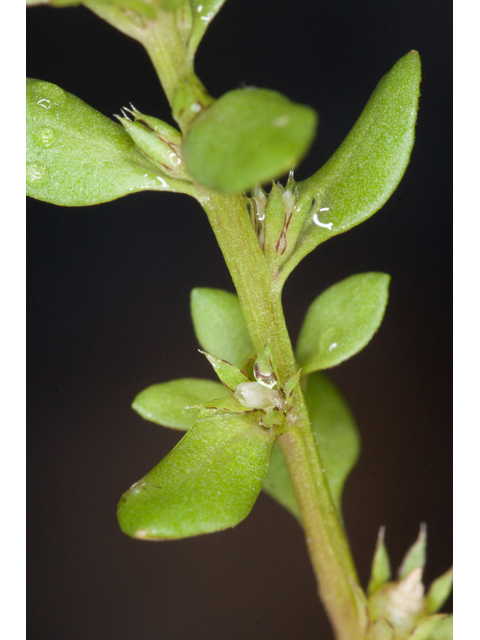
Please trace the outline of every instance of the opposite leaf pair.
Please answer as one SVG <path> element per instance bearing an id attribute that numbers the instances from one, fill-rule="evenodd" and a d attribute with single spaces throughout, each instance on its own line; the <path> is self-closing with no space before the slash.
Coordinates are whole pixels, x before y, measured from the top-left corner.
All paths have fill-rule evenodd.
<path id="1" fill-rule="evenodd" d="M 197 289 L 192 292 L 191 306 L 196 335 L 223 384 L 190 378 L 154 385 L 138 395 L 132 406 L 145 418 L 167 427 L 190 431 L 158 466 L 125 494 L 119 506 L 119 521 L 125 532 L 136 537 L 169 538 L 200 534 L 235 525 L 249 513 L 263 485 L 266 491 L 300 520 L 300 515 L 288 474 L 276 438 L 281 434 L 284 417 L 288 411 L 289 381 L 282 390 L 277 384 L 274 371 L 269 370 L 268 347 L 257 359 L 250 378 L 240 369 L 248 370 L 254 351 L 237 297 L 233 294 L 213 289 Z M 336 285 L 320 296 L 309 309 L 299 342 L 299 355 L 309 367 L 308 373 L 337 364 L 366 345 L 380 323 L 386 305 L 388 277 L 381 274 L 361 274 Z M 314 372 L 307 378 L 306 399 L 317 443 L 321 454 L 334 503 L 339 511 L 343 485 L 358 456 L 359 440 L 355 424 L 346 404 L 336 388 L 322 373 Z M 342 323 L 353 318 L 356 322 L 356 340 L 348 340 Z M 330 356 L 333 350 L 324 348 L 326 335 L 338 339 L 337 359 Z M 349 313 L 343 316 L 336 312 L 338 306 Z M 359 304 L 363 294 L 364 304 Z"/>

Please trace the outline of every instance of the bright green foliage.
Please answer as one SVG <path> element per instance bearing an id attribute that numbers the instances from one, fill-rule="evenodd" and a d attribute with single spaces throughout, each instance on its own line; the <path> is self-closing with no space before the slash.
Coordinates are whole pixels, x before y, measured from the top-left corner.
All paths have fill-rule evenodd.
<path id="1" fill-rule="evenodd" d="M 240 384 L 249 382 L 248 376 L 238 368 L 226 361 L 215 357 L 205 352 L 201 352 L 206 356 L 222 383 L 227 387 L 233 391 Z"/>
<path id="2" fill-rule="evenodd" d="M 193 57 L 204 34 L 209 25 L 226 0 L 189 0 L 192 8 L 192 27 L 187 49 L 191 57 Z"/>
<path id="3" fill-rule="evenodd" d="M 191 312 L 196 336 L 202 348 L 209 353 L 225 360 L 242 369 L 246 361 L 253 356 L 255 352 L 237 296 L 226 291 L 210 288 L 196 288 L 191 291 Z"/>
<path id="4" fill-rule="evenodd" d="M 255 185 L 276 178 L 298 163 L 310 146 L 316 130 L 317 116 L 313 109 L 292 102 L 278 92 L 254 88 L 245 88 L 228 92 L 195 119 L 184 142 L 183 155 L 189 173 L 200 183 L 212 189 L 227 193 L 247 191 Z"/>
<path id="5" fill-rule="evenodd" d="M 431 584 L 426 597 L 426 608 L 429 613 L 435 613 L 441 609 L 451 593 L 453 581 L 453 568 L 452 568 L 438 578 Z"/>
<path id="6" fill-rule="evenodd" d="M 353 417 L 345 401 L 336 387 L 324 374 L 316 373 L 309 375 L 305 397 L 309 412 L 314 435 L 323 463 L 333 501 L 339 512 L 341 508 L 341 497 L 344 484 L 359 455 L 360 439 Z M 300 514 L 291 483 L 278 442 L 274 448 L 269 472 L 264 487 L 265 491 L 285 507 L 300 520 Z"/>
<path id="7" fill-rule="evenodd" d="M 297 358 L 302 370 L 302 375 L 315 371 L 335 366 L 359 352 L 372 338 L 382 321 L 387 303 L 390 277 L 386 274 L 372 272 L 352 276 L 332 286 L 315 299 L 308 309 L 299 337 L 297 347 Z"/>
<path id="8" fill-rule="evenodd" d="M 381 208 L 397 187 L 407 167 L 413 145 L 421 76 L 420 58 L 416 51 L 411 51 L 397 62 L 394 66 L 380 81 L 360 117 L 340 147 L 323 167 L 308 179 L 298 184 L 299 196 L 314 198 L 315 204 L 306 217 L 294 252 L 285 270 L 288 274 L 300 260 L 322 242 L 333 236 L 344 232 L 368 218 Z"/>
<path id="9" fill-rule="evenodd" d="M 431 640 L 432 634 L 440 623 L 444 616 L 440 614 L 433 616 L 427 617 L 422 619 L 411 632 L 408 637 L 408 640 Z"/>
<path id="10" fill-rule="evenodd" d="M 425 523 L 422 523 L 418 537 L 416 541 L 407 552 L 398 571 L 398 578 L 401 580 L 405 578 L 415 569 L 419 568 L 423 570 L 426 560 L 426 553 L 427 535 Z"/>
<path id="11" fill-rule="evenodd" d="M 433 632 L 429 640 L 453 640 L 453 615 L 448 615 L 441 620 L 436 627 Z"/>
<path id="12" fill-rule="evenodd" d="M 165 176 L 140 152 L 124 129 L 71 94 L 50 83 L 29 79 L 27 83 L 27 194 L 37 199 L 65 206 L 91 205 L 112 200 L 133 192 L 148 190 L 190 192 L 189 184 Z"/>
<path id="13" fill-rule="evenodd" d="M 385 527 L 382 527 L 379 532 L 372 566 L 371 575 L 367 591 L 369 595 L 375 592 L 380 587 L 384 585 L 391 578 L 391 568 L 388 553 L 384 541 L 385 531 Z"/>
<path id="14" fill-rule="evenodd" d="M 199 419 L 178 444 L 154 469 L 141 480 L 135 484 L 123 495 L 118 507 L 118 517 L 121 528 L 128 535 L 139 538 L 181 538 L 215 531 L 234 526 L 248 515 L 260 491 L 267 472 L 271 451 L 275 438 L 274 430 L 260 427 L 260 413 L 222 414 Z"/>
<path id="15" fill-rule="evenodd" d="M 188 408 L 203 402 L 228 396 L 232 393 L 222 384 L 209 380 L 189 378 L 185 378 L 153 385 L 139 393 L 132 404 L 132 408 L 136 411 L 145 419 L 167 427 L 184 430 L 189 429 L 194 423 L 200 411 L 196 408 Z"/>

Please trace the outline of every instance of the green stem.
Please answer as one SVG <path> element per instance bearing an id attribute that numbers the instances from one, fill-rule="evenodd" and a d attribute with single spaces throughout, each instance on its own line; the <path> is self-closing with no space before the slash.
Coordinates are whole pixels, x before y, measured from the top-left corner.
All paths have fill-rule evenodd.
<path id="1" fill-rule="evenodd" d="M 292 409 L 287 416 L 285 431 L 279 440 L 291 478 L 299 506 L 309 554 L 316 577 L 319 593 L 335 631 L 337 640 L 362 640 L 363 636 L 355 595 L 358 580 L 346 537 L 331 498 L 321 459 L 314 440 L 307 408 L 301 387 L 298 382 L 293 395 Z M 284 318 L 281 300 L 281 284 L 273 278 L 250 220 L 243 195 L 225 195 L 209 191 L 197 185 L 197 198 L 206 212 L 234 282 L 252 340 L 258 353 L 269 340 L 274 367 L 281 386 L 297 372 L 297 366 Z M 150 29 L 150 35 L 144 43 L 161 80 L 177 121 L 188 128 L 189 122 L 179 117 L 179 92 L 182 109 L 204 90 L 184 56 L 180 55 L 181 41 L 172 26 L 157 24 Z"/>
<path id="2" fill-rule="evenodd" d="M 309 554 L 317 580 L 320 595 L 339 640 L 360 640 L 362 635 L 353 584 L 358 585 L 358 579 L 346 537 L 332 501 L 318 450 L 314 440 L 307 409 L 301 387 L 297 384 L 292 411 L 288 413 L 286 430 L 279 440 L 291 478 L 301 513 Z M 272 278 L 248 215 L 243 197 L 210 193 L 199 199 L 207 214 L 233 279 L 250 333 L 258 353 L 269 339 L 276 371 L 282 385 L 297 372 L 297 368 L 281 305 L 281 290 Z"/>

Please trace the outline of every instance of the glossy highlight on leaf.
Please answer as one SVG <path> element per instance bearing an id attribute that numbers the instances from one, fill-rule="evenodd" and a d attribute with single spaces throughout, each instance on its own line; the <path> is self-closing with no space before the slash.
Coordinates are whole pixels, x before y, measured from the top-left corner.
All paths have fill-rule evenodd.
<path id="1" fill-rule="evenodd" d="M 230 193 L 246 191 L 255 185 L 278 177 L 296 165 L 308 150 L 315 134 L 317 119 L 315 111 L 309 107 L 292 102 L 278 92 L 264 89 L 246 88 L 229 91 L 194 120 L 183 144 L 183 155 L 189 174 L 202 185 L 221 192 Z"/>
<path id="2" fill-rule="evenodd" d="M 241 369 L 246 361 L 254 355 L 255 350 L 247 328 L 238 298 L 235 294 L 218 289 L 208 288 L 196 288 L 191 291 L 191 313 L 196 336 L 202 348 L 210 354 L 227 361 Z"/>
<path id="3" fill-rule="evenodd" d="M 140 152 L 122 127 L 89 106 L 80 99 L 50 83 L 27 78 L 27 195 L 54 204 L 66 206 L 85 206 L 110 201 L 130 193 L 147 190 L 191 192 L 188 183 L 164 176 Z"/>
<path id="4" fill-rule="evenodd" d="M 222 414 L 199 419 L 178 444 L 156 467 L 123 495 L 118 507 L 118 518 L 122 530 L 130 536 L 143 539 L 165 539 L 182 538 L 220 530 L 234 526 L 247 516 L 256 500 L 266 476 L 275 434 L 273 429 L 266 430 L 260 427 L 260 415 L 256 413 L 242 414 Z"/>
<path id="5" fill-rule="evenodd" d="M 313 373 L 308 378 L 305 397 L 309 412 L 314 435 L 325 470 L 332 498 L 337 510 L 341 511 L 341 497 L 346 479 L 358 459 L 360 448 L 360 439 L 354 419 L 344 399 L 335 385 L 322 373 Z M 288 473 L 279 444 L 276 443 L 273 450 L 269 472 L 263 489 L 300 520 L 300 513 Z"/>
<path id="6" fill-rule="evenodd" d="M 193 426 L 199 412 L 198 408 L 188 408 L 203 402 L 230 396 L 231 392 L 222 384 L 214 381 L 191 378 L 183 378 L 153 385 L 138 393 L 131 407 L 145 419 L 170 428 L 186 430 Z"/>
<path id="7" fill-rule="evenodd" d="M 352 276 L 332 286 L 325 291 L 310 305 L 300 332 L 296 351 L 298 361 L 302 369 L 302 375 L 315 371 L 335 366 L 359 352 L 370 341 L 382 322 L 388 298 L 388 289 L 390 278 L 387 274 L 372 272 Z"/>
<path id="8" fill-rule="evenodd" d="M 421 75 L 421 66 L 418 52 L 411 51 L 399 60 L 379 82 L 360 117 L 344 141 L 333 155 L 319 171 L 305 181 L 298 183 L 299 196 L 312 198 L 312 207 L 304 223 L 294 252 L 285 268 L 284 279 L 300 260 L 322 242 L 353 227 L 367 219 L 382 207 L 397 187 L 408 165 L 414 141 Z"/>

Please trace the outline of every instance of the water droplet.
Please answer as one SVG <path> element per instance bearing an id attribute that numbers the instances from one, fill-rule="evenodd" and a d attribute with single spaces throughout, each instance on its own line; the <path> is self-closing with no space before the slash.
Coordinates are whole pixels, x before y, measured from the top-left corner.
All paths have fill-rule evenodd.
<path id="1" fill-rule="evenodd" d="M 38 101 L 37 100 L 37 105 L 45 109 L 49 109 L 51 105 L 50 100 L 44 98 Z"/>
<path id="2" fill-rule="evenodd" d="M 28 186 L 33 187 L 37 187 L 42 185 L 45 179 L 48 174 L 48 170 L 44 165 L 37 163 L 27 163 L 26 176 L 26 181 Z"/>
<path id="3" fill-rule="evenodd" d="M 34 139 L 35 143 L 39 146 L 48 149 L 55 145 L 56 139 L 56 135 L 55 131 L 49 128 L 44 129 L 36 132 Z"/>

